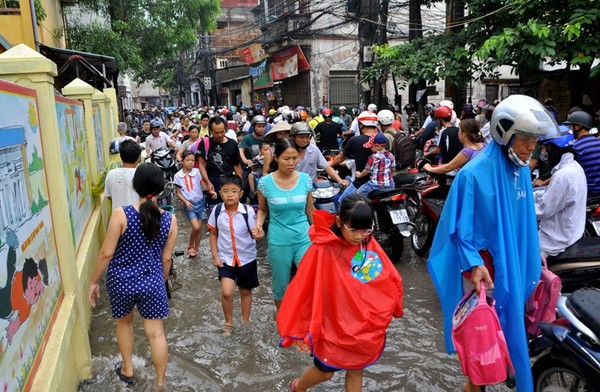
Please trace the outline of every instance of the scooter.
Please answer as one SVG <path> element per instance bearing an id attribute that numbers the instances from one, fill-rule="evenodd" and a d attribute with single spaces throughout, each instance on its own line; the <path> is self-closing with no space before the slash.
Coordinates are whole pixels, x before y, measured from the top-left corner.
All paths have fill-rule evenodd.
<path id="1" fill-rule="evenodd" d="M 448 184 L 447 175 L 431 175 L 436 181 L 425 188 L 420 195 L 420 207 L 413 220 L 415 229 L 411 236 L 411 245 L 417 255 L 424 256 L 432 245 L 433 238 L 450 188 Z"/>
<path id="2" fill-rule="evenodd" d="M 332 182 L 328 179 L 324 177 L 318 177 L 314 183 L 312 193 L 315 209 L 327 211 L 332 214 L 337 214 L 338 206 L 337 200 L 339 199 L 340 190 L 340 185 Z"/>
<path id="3" fill-rule="evenodd" d="M 530 341 L 530 355 L 534 357 L 544 353 L 534 363 L 532 369 L 534 384 L 534 391 L 538 392 L 551 391 L 598 391 L 600 383 L 600 289 L 584 288 L 559 298 L 557 308 L 560 318 L 551 323 L 540 323 L 542 335 Z"/>
<path id="4" fill-rule="evenodd" d="M 402 255 L 404 246 L 404 238 L 408 238 L 411 234 L 414 225 L 410 221 L 405 204 L 406 195 L 402 189 L 394 188 L 385 188 L 369 192 L 368 197 L 374 212 L 374 222 L 373 235 L 384 250 L 392 262 L 398 261 Z"/>
<path id="5" fill-rule="evenodd" d="M 583 287 L 600 287 L 600 237 L 583 237 L 569 247 L 563 252 L 556 256 L 550 256 L 546 258 L 549 269 L 557 275 L 561 279 L 563 287 L 562 292 L 567 293 Z"/>
<path id="6" fill-rule="evenodd" d="M 151 162 L 157 165 L 162 171 L 167 185 L 161 194 L 158 195 L 157 201 L 159 206 L 172 205 L 172 197 L 174 188 L 172 185 L 174 176 L 177 171 L 177 167 L 175 159 L 173 157 L 173 150 L 165 148 L 161 148 L 151 152 L 150 156 Z"/>
<path id="7" fill-rule="evenodd" d="M 600 197 L 592 197 L 587 200 L 586 209 L 586 222 L 585 227 L 584 236 L 589 237 L 600 237 Z"/>

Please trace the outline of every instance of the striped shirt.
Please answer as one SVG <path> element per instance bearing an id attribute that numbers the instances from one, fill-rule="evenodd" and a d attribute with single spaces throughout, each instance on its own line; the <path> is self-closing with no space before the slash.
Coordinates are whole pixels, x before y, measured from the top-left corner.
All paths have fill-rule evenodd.
<path id="1" fill-rule="evenodd" d="M 588 192 L 588 197 L 600 195 L 600 139 L 598 139 L 592 135 L 585 135 L 575 141 L 574 145 L 576 161 L 580 164 L 584 171 L 586 176 Z"/>

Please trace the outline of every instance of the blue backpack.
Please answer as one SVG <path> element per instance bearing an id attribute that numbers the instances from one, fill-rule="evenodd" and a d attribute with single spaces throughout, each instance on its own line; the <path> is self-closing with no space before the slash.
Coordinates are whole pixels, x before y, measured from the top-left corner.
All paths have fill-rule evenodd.
<path id="1" fill-rule="evenodd" d="M 252 237 L 253 237 L 250 226 L 249 227 L 248 217 L 248 213 L 247 206 L 244 206 L 245 211 L 241 213 L 245 221 L 248 231 Z M 215 206 L 215 222 L 217 222 L 217 220 L 222 210 L 223 204 L 224 203 L 220 203 Z M 215 228 L 218 236 L 218 226 L 216 223 Z"/>

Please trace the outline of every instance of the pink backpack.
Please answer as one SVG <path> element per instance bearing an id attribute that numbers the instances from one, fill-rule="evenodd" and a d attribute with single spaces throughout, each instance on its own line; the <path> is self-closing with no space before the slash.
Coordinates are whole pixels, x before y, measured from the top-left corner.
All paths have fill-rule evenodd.
<path id="1" fill-rule="evenodd" d="M 560 278 L 548 269 L 545 258 L 542 258 L 542 269 L 541 276 L 534 290 L 526 302 L 525 313 L 525 324 L 527 333 L 533 336 L 539 336 L 541 332 L 538 326 L 540 322 L 551 322 L 556 320 L 556 305 L 561 293 L 562 285 Z"/>
<path id="2" fill-rule="evenodd" d="M 464 296 L 455 310 L 452 321 L 452 339 L 461 363 L 463 374 L 468 377 L 475 385 L 490 385 L 505 382 L 510 374 L 514 374 L 514 369 L 510 359 L 506 342 L 494 305 L 493 297 L 486 298 L 485 286 L 482 281 L 479 295 L 474 289 Z"/>

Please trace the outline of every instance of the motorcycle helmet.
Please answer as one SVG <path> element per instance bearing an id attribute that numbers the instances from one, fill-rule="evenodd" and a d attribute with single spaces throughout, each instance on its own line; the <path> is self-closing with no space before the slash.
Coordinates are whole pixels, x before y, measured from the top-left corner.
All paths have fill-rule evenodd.
<path id="1" fill-rule="evenodd" d="M 308 119 L 308 114 L 305 110 L 301 110 L 299 113 L 299 114 L 301 121 L 306 121 L 307 117 Z"/>
<path id="2" fill-rule="evenodd" d="M 155 120 L 151 122 L 151 127 L 149 128 L 153 129 L 156 128 L 160 128 L 161 126 L 160 122 Z"/>
<path id="3" fill-rule="evenodd" d="M 118 139 L 114 139 L 116 140 L 111 141 L 109 148 L 109 153 L 112 155 L 119 154 L 120 142 L 120 140 Z"/>
<path id="4" fill-rule="evenodd" d="M 427 103 L 424 107 L 425 112 L 433 110 L 436 107 L 431 103 Z"/>
<path id="5" fill-rule="evenodd" d="M 593 120 L 590 114 L 586 112 L 582 111 L 576 111 L 570 114 L 564 124 L 574 124 L 582 126 L 588 130 L 593 127 Z"/>
<path id="6" fill-rule="evenodd" d="M 465 103 L 462 108 L 463 112 L 468 113 L 472 113 L 474 110 L 474 108 L 472 104 L 470 103 Z"/>
<path id="7" fill-rule="evenodd" d="M 378 123 L 378 118 L 376 114 L 368 111 L 363 111 L 357 118 L 358 123 L 368 127 L 377 127 Z"/>
<path id="8" fill-rule="evenodd" d="M 442 100 L 439 104 L 440 106 L 444 106 L 450 108 L 452 110 L 454 110 L 454 106 L 452 101 L 448 100 Z"/>
<path id="9" fill-rule="evenodd" d="M 295 111 L 292 111 L 290 117 L 289 115 L 289 120 L 292 124 L 293 123 L 297 122 L 302 121 L 301 117 L 299 112 Z"/>
<path id="10" fill-rule="evenodd" d="M 565 148 L 573 145 L 574 143 L 574 135 L 570 133 L 569 133 L 565 135 L 544 140 L 543 143 L 545 145 L 553 144 L 555 146 L 559 148 Z"/>
<path id="11" fill-rule="evenodd" d="M 368 105 L 367 110 L 367 111 L 375 113 L 378 109 L 376 105 L 372 103 Z"/>
<path id="12" fill-rule="evenodd" d="M 323 108 L 322 114 L 324 118 L 329 118 L 333 116 L 333 110 L 329 108 L 325 108 L 324 110 Z"/>
<path id="13" fill-rule="evenodd" d="M 385 125 L 391 125 L 393 122 L 395 118 L 393 112 L 389 110 L 385 109 L 378 112 L 377 117 L 380 124 Z"/>
<path id="14" fill-rule="evenodd" d="M 560 135 L 560 130 L 554 118 L 543 106 L 540 102 L 531 97 L 524 95 L 516 94 L 508 97 L 500 103 L 498 105 L 493 112 L 490 123 L 490 131 L 493 138 L 498 144 L 505 146 L 509 144 L 514 134 L 519 133 L 536 136 L 546 136 L 546 138 L 556 135 Z"/>
<path id="15" fill-rule="evenodd" d="M 277 114 L 277 110 L 273 108 L 268 111 L 268 112 L 270 116 L 273 116 Z"/>
<path id="16" fill-rule="evenodd" d="M 452 116 L 452 109 L 447 106 L 440 106 L 435 110 L 434 114 L 436 118 L 451 118 Z"/>
<path id="17" fill-rule="evenodd" d="M 311 135 L 312 137 L 312 133 L 310 127 L 304 122 L 297 122 L 292 125 L 290 130 L 290 134 L 291 136 L 304 135 Z"/>
<path id="18" fill-rule="evenodd" d="M 267 122 L 265 117 L 261 115 L 257 115 L 252 118 L 251 123 L 252 125 L 257 124 L 266 124 Z"/>

